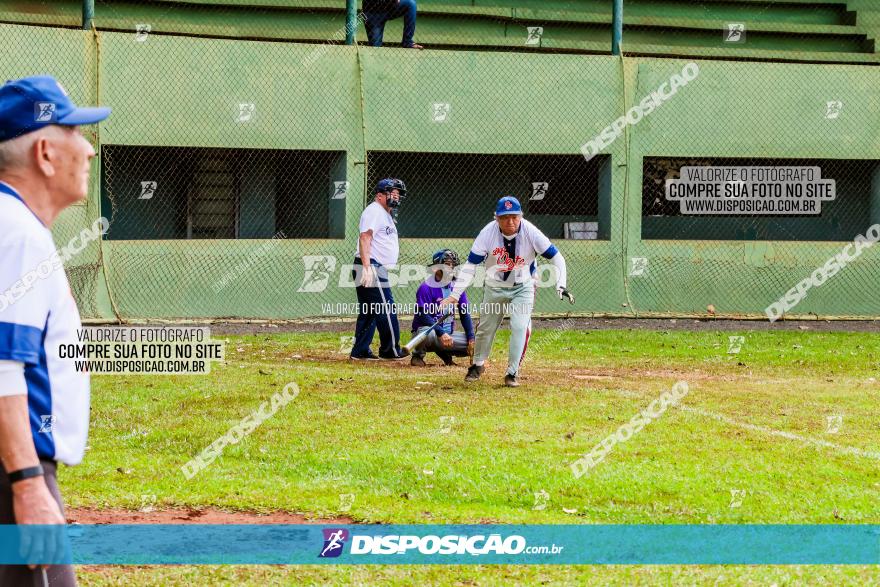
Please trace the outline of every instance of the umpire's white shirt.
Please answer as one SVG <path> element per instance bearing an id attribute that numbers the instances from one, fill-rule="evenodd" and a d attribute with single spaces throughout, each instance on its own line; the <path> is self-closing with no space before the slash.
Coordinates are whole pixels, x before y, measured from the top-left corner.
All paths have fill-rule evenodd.
<path id="1" fill-rule="evenodd" d="M 80 316 L 63 268 L 46 270 L 61 264 L 51 261 L 56 250 L 51 233 L 22 201 L 15 189 L 0 181 L 0 364 L 0 395 L 27 394 L 32 435 L 39 458 L 56 460 L 72 465 L 82 461 L 88 431 L 90 394 L 88 373 L 78 373 L 72 360 L 59 360 L 59 346 L 64 343 L 77 343 L 77 330 L 81 328 Z"/>
<path id="2" fill-rule="evenodd" d="M 365 208 L 360 218 L 359 233 L 363 233 L 372 230 L 371 257 L 384 266 L 394 266 L 398 263 L 399 251 L 398 232 L 394 221 L 390 213 L 385 210 L 379 203 L 373 202 Z M 359 248 L 356 252 L 356 257 L 360 257 Z M 369 263 L 368 259 L 361 262 Z"/>

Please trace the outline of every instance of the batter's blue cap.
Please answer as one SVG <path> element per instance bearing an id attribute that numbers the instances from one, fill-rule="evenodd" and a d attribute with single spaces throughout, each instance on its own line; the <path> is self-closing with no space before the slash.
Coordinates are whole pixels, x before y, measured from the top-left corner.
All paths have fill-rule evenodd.
<path id="1" fill-rule="evenodd" d="M 497 202 L 495 215 L 497 216 L 517 214 L 515 215 L 522 215 L 522 208 L 518 199 L 512 196 L 504 196 Z"/>
<path id="2" fill-rule="evenodd" d="M 111 111 L 108 107 L 93 107 L 79 108 L 72 101 L 63 87 L 52 76 L 33 76 L 17 80 L 8 81 L 0 87 L 0 142 L 10 140 L 52 124 L 71 126 L 76 126 L 97 123 L 107 118 Z"/>

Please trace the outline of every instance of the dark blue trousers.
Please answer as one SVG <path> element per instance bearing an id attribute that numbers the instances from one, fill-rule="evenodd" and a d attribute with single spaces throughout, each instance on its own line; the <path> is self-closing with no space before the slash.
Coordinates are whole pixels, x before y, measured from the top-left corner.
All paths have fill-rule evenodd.
<path id="1" fill-rule="evenodd" d="M 417 13 L 416 0 L 400 0 L 399 4 L 393 10 L 382 12 L 364 12 L 365 26 L 370 46 L 377 47 L 382 47 L 385 25 L 387 21 L 402 17 L 404 18 L 404 29 L 402 43 L 403 47 L 413 47 Z"/>
<path id="2" fill-rule="evenodd" d="M 370 347 L 375 332 L 378 328 L 380 343 L 379 354 L 380 358 L 395 358 L 401 356 L 399 323 L 388 279 L 387 269 L 371 259 L 379 284 L 372 287 L 357 285 L 356 289 L 359 311 L 355 329 L 355 339 L 351 355 L 353 357 L 367 357 L 370 353 Z M 360 283 L 360 271 L 353 271 L 352 276 L 356 283 Z M 355 258 L 355 266 L 362 264 L 360 258 Z"/>

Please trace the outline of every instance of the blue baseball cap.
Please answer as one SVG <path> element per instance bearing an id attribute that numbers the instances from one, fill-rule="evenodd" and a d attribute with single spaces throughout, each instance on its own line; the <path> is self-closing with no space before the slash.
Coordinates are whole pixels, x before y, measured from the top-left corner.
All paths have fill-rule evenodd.
<path id="1" fill-rule="evenodd" d="M 69 97 L 66 91 L 53 77 L 43 75 L 8 81 L 0 87 L 0 142 L 10 140 L 52 124 L 70 126 L 76 126 L 97 123 L 107 118 L 112 110 L 108 107 L 77 107 Z"/>
<path id="2" fill-rule="evenodd" d="M 522 208 L 518 199 L 512 196 L 504 196 L 497 202 L 495 214 L 496 216 L 509 215 L 522 215 Z"/>

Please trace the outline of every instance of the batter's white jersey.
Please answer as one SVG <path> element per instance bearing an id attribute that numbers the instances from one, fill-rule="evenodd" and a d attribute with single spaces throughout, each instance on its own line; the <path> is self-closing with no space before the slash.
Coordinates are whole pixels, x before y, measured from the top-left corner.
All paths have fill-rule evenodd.
<path id="1" fill-rule="evenodd" d="M 531 222 L 523 218 L 518 232 L 512 237 L 504 237 L 497 222 L 493 220 L 483 228 L 475 240 L 467 261 L 476 266 L 486 260 L 487 271 L 486 282 L 502 281 L 506 284 L 518 284 L 531 282 L 537 269 L 536 258 L 539 254 L 548 259 L 554 257 L 558 251 L 547 236 Z"/>
<path id="2" fill-rule="evenodd" d="M 359 233 L 363 233 L 372 230 L 371 257 L 384 266 L 393 266 L 397 264 L 399 256 L 399 245 L 396 225 L 390 213 L 385 210 L 379 203 L 373 202 L 365 208 L 360 218 Z M 360 257 L 359 248 L 356 252 L 356 257 Z M 369 259 L 361 261 L 369 265 Z"/>
<path id="3" fill-rule="evenodd" d="M 40 458 L 56 460 L 72 465 L 81 462 L 85 450 L 89 421 L 90 385 L 88 373 L 77 372 L 73 361 L 59 359 L 59 346 L 77 342 L 77 332 L 81 327 L 80 317 L 64 271 L 60 265 L 51 233 L 31 211 L 12 187 L 0 182 L 0 361 L 24 364 L 24 389 L 18 390 L 7 382 L 0 391 L 3 396 L 27 392 L 31 430 L 37 454 Z"/>

